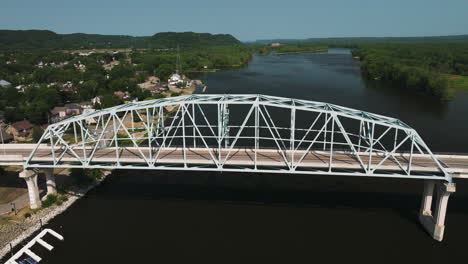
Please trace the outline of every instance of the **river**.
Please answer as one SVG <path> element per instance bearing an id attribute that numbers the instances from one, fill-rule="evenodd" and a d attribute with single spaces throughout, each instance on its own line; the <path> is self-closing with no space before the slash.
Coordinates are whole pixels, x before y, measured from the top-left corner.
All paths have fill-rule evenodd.
<path id="1" fill-rule="evenodd" d="M 52 253 L 40 252 L 46 263 L 269 263 L 349 263 L 404 263 L 408 262 L 423 263 L 459 262 L 466 255 L 464 251 L 468 242 L 468 183 L 460 181 L 457 186 L 458 191 L 449 201 L 445 239 L 442 244 L 432 240 L 418 224 L 417 216 L 422 188 L 422 181 L 295 175 L 282 175 L 198 172 L 154 171 L 118 171 L 48 225 L 65 236 L 65 241 L 56 243 Z M 439 152 L 468 152 L 468 93 L 460 93 L 455 100 L 445 103 L 426 96 L 407 93 L 391 85 L 365 81 L 360 77 L 359 62 L 352 59 L 349 49 L 332 49 L 328 53 L 256 56 L 246 68 L 204 74 L 201 78 L 208 86 L 206 93 L 256 93 L 323 101 L 399 118 L 417 130 L 432 150 Z"/>

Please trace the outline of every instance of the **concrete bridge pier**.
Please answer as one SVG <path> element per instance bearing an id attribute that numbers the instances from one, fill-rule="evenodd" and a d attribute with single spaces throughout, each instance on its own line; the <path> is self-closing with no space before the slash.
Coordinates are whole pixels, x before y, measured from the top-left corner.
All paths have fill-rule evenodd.
<path id="1" fill-rule="evenodd" d="M 45 169 L 44 171 L 46 178 L 47 191 L 47 195 L 51 194 L 55 194 L 57 193 L 56 186 L 56 181 L 54 173 L 52 168 L 48 169 Z"/>
<path id="2" fill-rule="evenodd" d="M 35 209 L 39 208 L 40 204 L 39 190 L 37 182 L 37 173 L 32 170 L 29 170 L 25 169 L 19 173 L 19 177 L 25 179 L 28 189 L 29 198 L 30 202 L 30 207 L 31 209 Z"/>
<path id="3" fill-rule="evenodd" d="M 424 188 L 421 207 L 419 215 L 419 219 L 421 223 L 427 231 L 434 239 L 438 241 L 442 241 L 444 233 L 445 225 L 445 220 L 447 208 L 448 201 L 450 194 L 455 192 L 456 188 L 454 183 L 448 183 L 439 181 L 429 180 L 424 180 Z M 433 207 L 434 190 L 436 190 L 435 197 L 436 199 Z M 431 209 L 434 208 L 434 211 Z"/>

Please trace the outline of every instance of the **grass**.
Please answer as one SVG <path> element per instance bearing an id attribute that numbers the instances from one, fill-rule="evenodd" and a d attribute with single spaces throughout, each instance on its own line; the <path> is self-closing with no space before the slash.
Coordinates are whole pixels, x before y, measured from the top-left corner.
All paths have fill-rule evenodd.
<path id="1" fill-rule="evenodd" d="M 454 91 L 463 90 L 468 90 L 468 76 L 456 75 L 448 75 L 449 83 L 449 88 Z"/>

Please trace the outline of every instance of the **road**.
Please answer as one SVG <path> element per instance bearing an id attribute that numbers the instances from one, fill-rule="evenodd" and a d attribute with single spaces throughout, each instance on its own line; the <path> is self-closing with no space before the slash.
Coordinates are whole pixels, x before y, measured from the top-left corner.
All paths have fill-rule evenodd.
<path id="1" fill-rule="evenodd" d="M 379 169 L 392 170 L 400 170 L 400 166 L 406 168 L 410 158 L 409 154 L 397 153 L 394 157 L 385 159 L 385 153 L 369 156 L 369 153 L 359 152 L 360 162 L 356 155 L 338 151 L 332 153 L 331 157 L 328 151 L 312 151 L 298 150 L 293 153 L 289 151 L 280 152 L 276 150 L 263 149 L 257 151 L 248 148 L 224 149 L 189 148 L 185 151 L 181 148 L 153 148 L 150 154 L 149 147 L 140 147 L 139 149 L 132 147 L 116 149 L 108 148 L 97 148 L 90 163 L 115 163 L 118 157 L 120 164 L 143 164 L 154 159 L 156 164 L 188 164 L 213 165 L 219 160 L 227 166 L 265 166 L 284 167 L 292 160 L 292 164 L 298 168 L 317 168 L 322 169 L 330 167 L 330 161 L 334 169 L 358 169 L 362 166 L 369 167 L 369 159 L 372 168 L 380 164 Z M 57 149 L 52 153 L 50 147 L 39 147 L 31 162 L 52 162 L 54 156 L 62 162 L 78 162 L 83 159 L 84 155 L 88 158 L 94 153 L 92 148 L 83 149 L 78 147 L 74 149 L 75 155 L 71 150 Z M 436 154 L 437 158 L 445 168 L 459 178 L 468 177 L 468 155 L 450 155 Z M 34 147 L 30 145 L 19 148 L 10 148 L 6 145 L 5 149 L 0 150 L 0 164 L 6 165 L 11 164 L 20 165 L 28 158 Z M 412 170 L 423 172 L 437 171 L 436 163 L 427 155 L 412 155 Z"/>

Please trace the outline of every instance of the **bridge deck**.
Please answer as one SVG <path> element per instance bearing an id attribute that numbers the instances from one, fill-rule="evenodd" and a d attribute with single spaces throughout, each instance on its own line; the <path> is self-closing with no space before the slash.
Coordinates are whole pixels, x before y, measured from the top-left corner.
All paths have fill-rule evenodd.
<path id="1" fill-rule="evenodd" d="M 278 167 L 287 166 L 287 160 L 294 160 L 293 165 L 298 165 L 298 168 L 314 168 L 325 169 L 330 166 L 330 159 L 334 169 L 361 169 L 361 163 L 367 167 L 371 158 L 371 168 L 377 166 L 385 157 L 384 153 L 371 155 L 362 151 L 359 155 L 361 161 L 353 154 L 341 152 L 333 152 L 331 159 L 328 151 L 314 151 L 296 150 L 293 155 L 291 151 L 280 152 L 276 150 L 263 149 L 257 151 L 257 166 L 271 166 Z M 220 160 L 226 165 L 255 166 L 255 150 L 247 148 L 239 148 L 231 150 L 223 149 L 219 153 L 218 149 L 192 148 L 186 150 L 184 159 L 184 152 L 182 148 L 152 148 L 151 155 L 153 160 L 157 157 L 156 164 L 185 164 L 215 165 L 213 160 Z M 145 164 L 150 158 L 149 148 L 142 147 L 138 148 L 120 148 L 117 154 L 115 148 L 103 148 L 97 149 L 92 160 L 92 164 L 105 163 L 115 163 L 118 155 L 121 164 Z M 446 155 L 436 155 L 444 167 L 450 172 L 455 173 L 454 177 L 466 177 L 468 173 L 468 156 Z M 4 150 L 0 149 L 0 156 L 1 164 L 13 164 L 20 165 L 29 155 L 34 148 L 13 149 L 5 148 Z M 412 155 L 412 170 L 424 172 L 438 171 L 433 160 L 427 155 Z M 400 166 L 407 167 L 410 158 L 408 154 L 396 154 L 396 159 L 388 158 L 378 168 L 382 170 L 399 170 Z M 39 148 L 33 158 L 32 163 L 52 162 L 53 158 L 51 148 Z M 63 155 L 60 162 L 78 162 L 80 161 L 70 150 L 63 153 L 64 149 L 56 149 L 54 154 L 56 158 Z M 88 158 L 94 150 L 88 149 L 75 148 L 75 152 L 79 157 L 83 157 L 84 151 Z M 300 163 L 301 157 L 305 156 Z"/>

